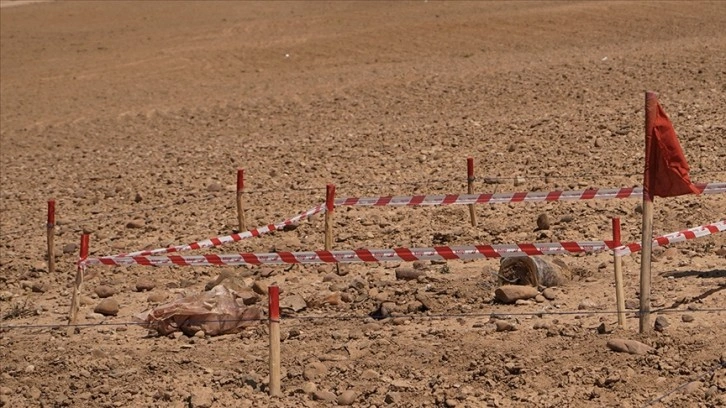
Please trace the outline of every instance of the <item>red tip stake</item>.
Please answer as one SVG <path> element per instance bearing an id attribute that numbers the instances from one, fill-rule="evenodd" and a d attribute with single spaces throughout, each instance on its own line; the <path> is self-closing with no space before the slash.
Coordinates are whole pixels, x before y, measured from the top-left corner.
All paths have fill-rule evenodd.
<path id="1" fill-rule="evenodd" d="M 268 289 L 269 304 L 269 308 L 268 312 L 270 321 L 275 322 L 279 321 L 280 317 L 279 310 L 279 286 L 270 286 Z"/>
<path id="2" fill-rule="evenodd" d="M 51 227 L 55 225 L 55 200 L 49 200 L 48 203 L 48 208 L 47 221 L 48 227 Z"/>
<path id="3" fill-rule="evenodd" d="M 243 191 L 244 185 L 244 169 L 238 169 L 237 172 L 237 193 L 239 193 Z"/>
<path id="4" fill-rule="evenodd" d="M 326 187 L 326 208 L 328 212 L 332 212 L 334 210 L 335 190 L 335 185 L 329 183 Z"/>

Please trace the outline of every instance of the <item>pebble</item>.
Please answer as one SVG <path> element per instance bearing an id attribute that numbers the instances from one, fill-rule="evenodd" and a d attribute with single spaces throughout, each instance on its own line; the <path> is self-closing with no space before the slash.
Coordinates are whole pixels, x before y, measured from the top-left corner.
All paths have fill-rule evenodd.
<path id="1" fill-rule="evenodd" d="M 72 254 L 78 251 L 78 245 L 74 243 L 68 243 L 70 244 L 65 244 L 62 248 L 62 252 L 65 254 Z"/>
<path id="2" fill-rule="evenodd" d="M 353 405 L 356 399 L 357 395 L 355 391 L 353 390 L 347 390 L 343 392 L 338 396 L 337 400 L 337 404 L 340 406 L 346 406 Z"/>
<path id="3" fill-rule="evenodd" d="M 112 296 L 116 293 L 115 289 L 109 286 L 103 285 L 99 285 L 94 289 L 94 293 L 100 298 L 107 298 Z"/>
<path id="4" fill-rule="evenodd" d="M 600 307 L 598 304 L 593 301 L 589 299 L 585 299 L 578 304 L 578 310 L 590 310 L 599 309 Z"/>
<path id="5" fill-rule="evenodd" d="M 0 293 L 0 301 L 6 301 L 11 300 L 14 296 L 14 294 L 12 292 L 8 291 L 3 291 L 1 292 Z"/>
<path id="6" fill-rule="evenodd" d="M 94 312 L 101 314 L 105 316 L 116 316 L 119 311 L 119 306 L 118 302 L 114 299 L 110 298 L 105 298 L 94 308 Z"/>
<path id="7" fill-rule="evenodd" d="M 268 294 L 268 288 L 269 286 L 263 282 L 259 281 L 255 281 L 252 285 L 252 288 L 254 292 L 260 295 L 267 296 Z"/>
<path id="8" fill-rule="evenodd" d="M 687 323 L 692 322 L 695 320 L 694 316 L 690 314 L 685 314 L 681 316 L 681 319 L 682 321 Z"/>
<path id="9" fill-rule="evenodd" d="M 665 316 L 659 316 L 655 319 L 654 328 L 657 331 L 662 332 L 669 326 L 669 322 Z"/>
<path id="10" fill-rule="evenodd" d="M 638 309 L 640 308 L 640 304 L 638 300 L 633 299 L 629 299 L 625 301 L 625 305 L 626 309 Z"/>
<path id="11" fill-rule="evenodd" d="M 505 285 L 495 289 L 495 298 L 501 302 L 509 304 L 514 303 L 520 299 L 530 299 L 536 297 L 539 293 L 537 289 L 531 286 L 509 285 Z"/>
<path id="12" fill-rule="evenodd" d="M 534 298 L 537 303 L 542 303 L 546 301 L 546 299 L 543 295 L 539 294 Z"/>
<path id="13" fill-rule="evenodd" d="M 138 292 L 149 291 L 155 288 L 156 284 L 154 281 L 148 278 L 139 278 L 136 283 L 135 287 Z"/>
<path id="14" fill-rule="evenodd" d="M 701 381 L 693 381 L 689 383 L 682 389 L 682 394 L 692 394 L 698 391 L 699 391 L 703 384 Z"/>
<path id="15" fill-rule="evenodd" d="M 614 351 L 619 352 L 625 352 L 631 354 L 644 355 L 653 350 L 653 348 L 643 343 L 634 340 L 620 339 L 610 339 L 607 343 L 607 347 Z"/>
<path id="16" fill-rule="evenodd" d="M 142 195 L 138 192 L 135 194 L 134 201 L 136 203 L 140 203 L 143 199 Z"/>
<path id="17" fill-rule="evenodd" d="M 539 215 L 536 222 L 537 224 L 537 229 L 540 230 L 549 230 L 551 225 L 550 222 L 548 215 L 545 213 Z"/>
<path id="18" fill-rule="evenodd" d="M 311 381 L 319 378 L 327 374 L 328 370 L 327 366 L 321 362 L 313 362 L 304 367 L 303 376 L 306 380 Z"/>
<path id="19" fill-rule="evenodd" d="M 314 382 L 308 381 L 309 382 L 305 382 L 302 386 L 302 389 L 305 394 L 311 394 L 317 391 L 317 386 Z"/>
<path id="20" fill-rule="evenodd" d="M 218 192 L 222 190 L 222 186 L 218 183 L 212 183 L 208 185 L 206 189 L 209 192 Z"/>

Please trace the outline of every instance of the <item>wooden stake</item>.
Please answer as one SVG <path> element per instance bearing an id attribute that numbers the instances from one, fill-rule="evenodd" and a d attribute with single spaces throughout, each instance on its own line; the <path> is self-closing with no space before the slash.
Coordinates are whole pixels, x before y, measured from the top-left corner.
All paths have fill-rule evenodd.
<path id="1" fill-rule="evenodd" d="M 238 216 L 238 231 L 240 232 L 247 231 L 242 196 L 243 196 L 244 180 L 244 169 L 238 169 L 237 174 L 237 179 L 236 200 Z"/>
<path id="2" fill-rule="evenodd" d="M 473 158 L 467 158 L 467 188 L 468 194 L 473 194 L 474 170 L 474 165 Z M 475 208 L 474 204 L 468 204 L 469 209 L 471 222 L 472 226 L 477 227 L 477 222 Z"/>
<path id="3" fill-rule="evenodd" d="M 622 263 L 622 256 L 617 254 L 614 251 L 614 267 L 616 290 L 616 301 L 618 316 L 618 326 L 622 329 L 626 329 L 625 303 L 623 286 Z M 612 218 L 613 238 L 613 243 L 615 247 L 621 246 L 621 226 L 619 218 Z"/>
<path id="4" fill-rule="evenodd" d="M 77 320 L 77 314 L 80 307 L 80 302 L 81 290 L 83 282 L 83 269 L 79 265 L 77 268 L 72 297 L 70 314 L 69 319 L 69 324 L 74 325 Z M 79 261 L 85 260 L 88 256 L 89 237 L 88 233 L 81 236 L 80 253 Z"/>
<path id="5" fill-rule="evenodd" d="M 272 397 L 282 397 L 280 383 L 281 383 L 280 336 L 279 294 L 279 287 L 271 285 L 268 289 L 269 308 L 268 312 L 269 318 L 269 360 L 270 368 L 269 395 Z"/>
<path id="6" fill-rule="evenodd" d="M 653 197 L 649 190 L 650 184 L 650 167 L 648 163 L 645 164 L 642 211 L 642 225 L 640 289 L 639 332 L 643 334 L 650 331 L 650 304 L 651 282 L 652 227 L 653 215 Z M 652 146 L 651 136 L 649 132 L 656 114 L 657 104 L 657 95 L 652 92 L 646 92 L 645 99 L 645 140 L 646 158 L 651 150 Z"/>
<path id="7" fill-rule="evenodd" d="M 55 256 L 54 252 L 55 212 L 55 200 L 49 200 L 48 203 L 47 226 L 47 245 L 48 267 L 48 272 L 52 274 L 55 272 Z"/>
<path id="8" fill-rule="evenodd" d="M 326 202 L 325 225 L 325 250 L 329 252 L 332 248 L 332 243 L 333 225 L 332 225 L 334 209 L 335 189 L 335 185 L 329 183 L 326 187 Z"/>

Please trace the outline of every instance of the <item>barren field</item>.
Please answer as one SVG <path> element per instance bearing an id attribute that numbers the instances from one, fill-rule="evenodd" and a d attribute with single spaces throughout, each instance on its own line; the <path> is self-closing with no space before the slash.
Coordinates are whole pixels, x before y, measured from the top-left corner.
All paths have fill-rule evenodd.
<path id="1" fill-rule="evenodd" d="M 0 22 L 0 407 L 379 407 L 726 407 L 726 236 L 720 234 L 653 250 L 652 307 L 663 326 L 641 336 L 635 310 L 629 310 L 626 329 L 618 329 L 611 253 L 544 257 L 565 265 L 572 279 L 542 296 L 510 306 L 494 301 L 499 260 L 264 267 L 91 267 L 83 289 L 78 327 L 67 329 L 80 234 L 89 232 L 91 257 L 183 244 L 233 233 L 237 228 L 235 181 L 237 168 L 244 168 L 246 218 L 250 228 L 278 222 L 324 202 L 326 184 L 335 183 L 338 197 L 466 193 L 466 157 L 476 160 L 475 193 L 615 188 L 641 186 L 644 161 L 644 90 L 655 91 L 677 130 L 695 182 L 726 182 L 726 2 L 84 2 L 64 1 L 2 7 Z M 597 240 L 611 239 L 611 217 L 623 220 L 623 242 L 640 241 L 641 207 L 637 199 L 478 205 L 478 226 L 471 227 L 467 206 L 336 208 L 333 249 L 379 248 Z M 133 323 L 135 315 L 176 298 L 202 292 L 220 273 L 230 274 L 249 302 L 266 309 L 267 297 L 253 292 L 277 283 L 282 291 L 282 398 L 268 398 L 268 328 L 264 320 L 237 334 L 158 336 Z M 725 194 L 655 199 L 654 233 L 659 235 L 726 219 Z M 324 244 L 324 217 L 317 214 L 286 230 L 190 254 L 320 250 Z M 56 271 L 49 274 L 46 259 L 46 202 L 57 200 Z M 627 307 L 638 309 L 639 254 L 623 258 Z M 638 340 L 652 348 L 643 354 L 617 353 L 605 346 L 612 339 Z M 99 314 L 98 304 L 116 301 L 119 310 Z M 402 269 L 419 277 L 402 280 Z M 544 213 L 550 227 L 537 226 Z"/>

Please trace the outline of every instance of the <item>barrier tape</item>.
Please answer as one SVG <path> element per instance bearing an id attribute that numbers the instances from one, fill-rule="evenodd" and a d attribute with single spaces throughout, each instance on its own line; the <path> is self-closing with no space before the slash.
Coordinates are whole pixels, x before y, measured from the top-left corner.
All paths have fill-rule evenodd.
<path id="1" fill-rule="evenodd" d="M 343 263 L 371 263 L 395 261 L 460 260 L 510 257 L 530 255 L 551 255 L 571 253 L 594 252 L 614 249 L 613 241 L 586 241 L 582 242 L 566 241 L 565 242 L 545 243 L 514 244 L 419 248 L 369 249 L 331 251 L 291 252 L 261 253 L 213 254 L 186 256 L 177 255 L 163 256 L 122 256 L 89 258 L 81 262 L 85 265 L 134 265 L 161 266 L 180 265 L 184 266 L 241 265 L 261 265 Z"/>
<path id="2" fill-rule="evenodd" d="M 674 243 L 681 242 L 698 238 L 721 232 L 726 231 L 726 220 L 722 220 L 716 222 L 668 234 L 655 238 L 652 244 L 654 248 Z M 627 255 L 633 253 L 638 252 L 642 249 L 642 245 L 638 243 L 633 243 L 621 246 L 614 249 L 614 253 L 617 255 Z"/>
<path id="3" fill-rule="evenodd" d="M 325 211 L 325 205 L 321 204 L 286 220 L 280 222 L 276 224 L 272 224 L 244 232 L 222 237 L 217 237 L 184 245 L 175 246 L 150 250 L 144 250 L 116 256 L 118 257 L 134 257 L 176 252 L 219 246 L 225 243 L 236 242 L 241 240 L 259 236 L 272 231 L 279 230 L 289 225 L 308 217 Z"/>
<path id="4" fill-rule="evenodd" d="M 422 206 L 445 205 L 493 204 L 520 202 L 546 202 L 595 199 L 621 199 L 633 197 L 641 197 L 644 191 L 640 186 L 631 188 L 574 190 L 568 191 L 534 192 L 502 193 L 492 194 L 460 194 L 438 195 L 394 196 L 370 197 L 363 198 L 357 197 L 340 198 L 335 200 L 335 206 Z M 726 193 L 726 183 L 695 184 L 702 194 L 717 194 Z"/>

